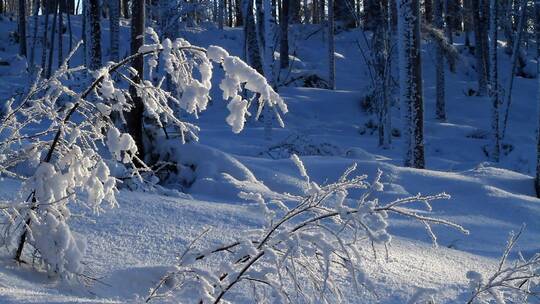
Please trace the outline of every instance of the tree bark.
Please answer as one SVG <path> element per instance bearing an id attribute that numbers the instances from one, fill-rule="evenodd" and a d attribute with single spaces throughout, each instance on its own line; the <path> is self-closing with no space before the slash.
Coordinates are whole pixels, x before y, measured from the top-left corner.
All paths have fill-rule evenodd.
<path id="1" fill-rule="evenodd" d="M 490 57 L 490 97 L 492 105 L 492 121 L 491 126 L 492 132 L 492 146 L 490 156 L 493 161 L 499 162 L 500 158 L 500 126 L 499 117 L 500 119 L 499 108 L 500 103 L 499 96 L 498 73 L 497 44 L 498 28 L 498 7 L 497 0 L 490 0 L 490 21 L 489 25 L 490 51 L 489 55 Z"/>
<path id="2" fill-rule="evenodd" d="M 519 18 L 517 28 L 515 33 L 513 49 L 512 50 L 512 55 L 510 60 L 511 68 L 509 77 L 508 82 L 506 88 L 505 102 L 506 106 L 504 116 L 502 132 L 501 139 L 505 138 L 509 113 L 512 101 L 512 94 L 514 78 L 516 72 L 521 45 L 524 29 L 526 23 L 527 5 L 527 0 L 521 0 L 521 6 Z"/>
<path id="3" fill-rule="evenodd" d="M 400 76 L 400 96 L 404 118 L 404 125 L 405 155 L 404 162 L 405 166 L 409 166 L 417 168 L 425 168 L 425 163 L 423 129 L 423 98 L 420 41 L 421 43 L 420 28 L 420 5 L 419 0 L 399 0 L 398 5 L 398 9 L 399 19 L 398 23 L 400 42 L 399 40 Z"/>
<path id="4" fill-rule="evenodd" d="M 138 148 L 139 158 L 144 160 L 145 154 L 145 148 L 143 140 L 143 119 L 144 107 L 142 99 L 138 95 L 135 87 L 131 86 L 130 89 L 130 93 L 133 106 L 130 112 L 125 113 L 124 115 L 126 119 L 127 129 L 129 133 L 133 138 Z M 131 29 L 131 54 L 136 54 L 140 47 L 144 45 L 145 17 L 145 0 L 133 0 L 131 14 L 132 18 Z M 144 77 L 144 60 L 143 56 L 137 56 L 132 62 L 132 67 L 139 73 L 132 80 L 137 83 L 141 83 Z"/>
<path id="5" fill-rule="evenodd" d="M 100 12 L 100 0 L 87 0 L 89 5 L 88 6 L 88 12 L 89 20 L 88 24 L 90 32 L 88 36 L 89 44 L 89 68 L 93 70 L 100 68 L 102 64 L 101 41 L 101 32 L 100 21 L 101 17 Z"/>
<path id="6" fill-rule="evenodd" d="M 58 12 L 57 8 L 58 6 L 58 0 L 53 1 L 55 5 L 53 9 L 54 11 L 53 19 L 52 24 L 50 40 L 49 51 L 48 63 L 46 71 L 46 78 L 50 77 L 52 73 L 52 65 L 54 52 L 55 36 L 56 27 L 56 23 Z"/>
<path id="7" fill-rule="evenodd" d="M 235 26 L 243 26 L 243 22 L 242 6 L 241 4 L 242 0 L 235 0 L 235 17 L 236 23 L 235 21 Z"/>
<path id="8" fill-rule="evenodd" d="M 244 0 L 244 8 L 245 23 L 244 28 L 245 42 L 245 46 L 246 60 L 249 65 L 262 75 L 263 73 L 262 61 L 260 51 L 260 46 L 258 40 L 257 32 L 254 15 L 254 0 Z"/>
<path id="9" fill-rule="evenodd" d="M 19 55 L 25 57 L 27 57 L 27 50 L 26 27 L 26 0 L 18 0 L 19 3 L 18 8 L 18 23 L 19 45 Z"/>
<path id="10" fill-rule="evenodd" d="M 280 23 L 280 63 L 280 68 L 284 69 L 289 67 L 289 51 L 288 38 L 289 8 L 289 4 L 290 0 L 283 0 L 282 5 L 280 17 L 281 18 Z"/>
<path id="11" fill-rule="evenodd" d="M 446 121 L 445 89 L 444 51 L 441 45 L 435 42 L 436 62 L 436 118 L 440 121 Z M 437 29 L 442 30 L 444 29 L 443 11 L 442 6 L 441 0 L 434 0 L 434 25 Z"/>
<path id="12" fill-rule="evenodd" d="M 289 0 L 289 22 L 292 24 L 297 24 L 301 23 L 301 16 L 300 9 L 301 5 L 300 4 L 300 0 Z"/>
<path id="13" fill-rule="evenodd" d="M 334 0 L 328 0 L 328 24 L 327 28 L 328 32 L 328 68 L 329 88 L 334 91 L 336 87 L 335 79 L 336 75 L 335 74 L 335 33 L 334 26 L 335 28 L 334 21 Z"/>
<path id="14" fill-rule="evenodd" d="M 66 5 L 65 0 L 58 0 L 58 10 L 59 8 L 58 17 L 58 63 L 57 63 L 59 68 L 60 67 L 62 63 L 63 59 L 63 11 L 65 11 L 65 7 Z"/>
<path id="15" fill-rule="evenodd" d="M 218 28 L 221 30 L 223 30 L 224 26 L 225 5 L 225 0 L 215 0 L 218 1 L 219 6 L 218 11 Z"/>
<path id="16" fill-rule="evenodd" d="M 340 26 L 344 28 L 353 28 L 356 24 L 356 20 L 354 14 L 354 7 L 349 6 L 349 0 L 335 0 L 331 2 L 333 2 L 334 18 L 335 22 Z"/>
<path id="17" fill-rule="evenodd" d="M 486 41 L 482 36 L 486 34 L 483 29 L 483 24 L 485 21 L 483 17 L 486 14 L 482 14 L 481 10 L 483 9 L 483 6 L 480 6 L 479 0 L 471 0 L 472 2 L 475 42 L 475 46 L 476 68 L 478 76 L 478 91 L 477 95 L 482 96 L 486 95 L 487 91 L 487 72 L 486 61 L 484 57 L 485 54 L 483 41 Z"/>
<path id="18" fill-rule="evenodd" d="M 111 0 L 110 5 L 110 17 L 109 21 L 110 39 L 110 60 L 117 62 L 119 59 L 119 30 L 120 22 L 119 24 L 120 10 L 120 0 Z"/>

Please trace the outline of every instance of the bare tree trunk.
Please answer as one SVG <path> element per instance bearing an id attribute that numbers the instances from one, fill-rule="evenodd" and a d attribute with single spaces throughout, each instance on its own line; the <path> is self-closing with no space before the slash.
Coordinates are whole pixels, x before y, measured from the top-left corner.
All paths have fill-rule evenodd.
<path id="1" fill-rule="evenodd" d="M 487 78 L 486 65 L 485 65 L 483 45 L 482 41 L 484 40 L 482 36 L 485 34 L 483 30 L 483 24 L 484 20 L 480 17 L 482 16 L 481 11 L 483 7 L 479 5 L 479 0 L 472 0 L 473 15 L 474 23 L 475 44 L 476 68 L 478 76 L 478 94 L 476 95 L 482 96 L 486 95 L 487 89 Z"/>
<path id="2" fill-rule="evenodd" d="M 399 0 L 398 4 L 399 20 L 398 25 L 399 29 L 400 75 L 400 91 L 402 107 L 404 118 L 405 161 L 405 165 L 417 168 L 425 168 L 425 162 L 424 149 L 423 126 L 423 93 L 422 84 L 420 43 L 421 39 L 420 32 L 420 5 L 419 0 Z"/>
<path id="3" fill-rule="evenodd" d="M 500 124 L 499 117 L 500 119 L 499 107 L 500 103 L 499 96 L 498 73 L 497 45 L 498 27 L 498 7 L 497 0 L 490 0 L 490 22 L 489 26 L 490 50 L 490 96 L 492 104 L 492 138 L 491 159 L 497 163 L 500 159 Z"/>
<path id="4" fill-rule="evenodd" d="M 54 51 L 56 24 L 57 17 L 58 13 L 58 0 L 54 0 L 54 2 L 55 6 L 53 8 L 54 12 L 52 24 L 51 33 L 49 52 L 48 63 L 46 73 L 46 78 L 50 77 L 52 73 L 52 66 Z"/>
<path id="5" fill-rule="evenodd" d="M 81 33 L 83 44 L 83 64 L 88 67 L 88 49 L 87 44 L 88 46 L 89 40 L 87 31 L 88 25 L 88 9 L 87 0 L 83 0 L 82 15 L 82 26 Z"/>
<path id="6" fill-rule="evenodd" d="M 67 0 L 56 0 L 59 2 L 58 5 L 59 10 L 58 15 L 59 13 L 58 24 L 58 66 L 59 68 L 62 63 L 63 59 L 63 12 L 65 9 L 65 1 Z"/>
<path id="7" fill-rule="evenodd" d="M 535 186 L 536 194 L 539 199 L 540 197 L 540 112 L 537 112 L 538 122 L 536 135 L 537 135 L 536 159 L 536 167 Z M 540 106 L 540 74 L 537 78 L 538 87 L 537 98 L 537 105 Z M 537 68 L 540 72 L 540 60 L 537 60 Z"/>
<path id="8" fill-rule="evenodd" d="M 289 22 L 293 24 L 297 24 L 301 22 L 300 7 L 301 7 L 300 2 L 300 0 L 289 0 Z"/>
<path id="9" fill-rule="evenodd" d="M 218 27 L 221 31 L 224 27 L 224 23 L 225 5 L 225 0 L 215 0 L 219 3 L 218 22 Z"/>
<path id="10" fill-rule="evenodd" d="M 274 58 L 273 53 L 274 49 L 273 42 L 272 11 L 271 0 L 263 0 L 264 8 L 264 29 L 265 43 L 264 52 L 265 56 L 264 61 L 264 74 L 268 82 L 273 86 L 275 86 L 275 82 L 273 70 L 273 64 Z M 269 141 L 272 139 L 272 127 L 273 113 L 271 107 L 267 105 L 264 109 L 264 129 L 265 139 Z"/>
<path id="11" fill-rule="evenodd" d="M 110 60 L 115 62 L 119 61 L 119 27 L 120 25 L 119 20 L 120 14 L 120 10 L 119 6 L 120 4 L 119 0 L 111 0 L 110 5 L 110 17 L 109 21 L 110 37 Z"/>
<path id="12" fill-rule="evenodd" d="M 133 107 L 130 112 L 124 113 L 126 119 L 127 129 L 129 133 L 133 138 L 138 148 L 139 158 L 144 160 L 145 156 L 145 148 L 143 140 L 143 119 L 144 107 L 142 99 L 137 94 L 135 87 L 131 86 L 130 91 Z M 131 14 L 132 18 L 131 29 L 131 54 L 136 54 L 140 47 L 144 45 L 145 17 L 145 0 L 133 0 Z M 133 77 L 133 81 L 137 83 L 141 83 L 144 77 L 144 58 L 141 56 L 137 56 L 132 62 L 132 67 L 137 71 L 138 75 Z"/>
<path id="13" fill-rule="evenodd" d="M 244 0 L 245 4 L 244 5 L 245 27 L 244 25 L 245 44 L 246 60 L 249 64 L 252 67 L 260 73 L 263 74 L 262 60 L 260 53 L 260 47 L 257 36 L 257 31 L 255 23 L 254 12 L 254 0 Z"/>
<path id="14" fill-rule="evenodd" d="M 470 34 L 472 30 L 473 26 L 472 25 L 472 17 L 471 13 L 472 11 L 472 7 L 471 0 L 463 0 L 463 16 L 465 40 L 465 46 L 469 48 L 470 48 L 471 45 L 470 40 Z"/>
<path id="15" fill-rule="evenodd" d="M 27 50 L 26 27 L 26 0 L 18 0 L 19 3 L 18 8 L 18 23 L 19 45 L 19 55 L 22 56 L 27 57 Z"/>
<path id="16" fill-rule="evenodd" d="M 289 4 L 290 0 L 283 0 L 282 5 L 280 17 L 281 21 L 280 22 L 280 27 L 281 31 L 280 36 L 280 68 L 284 69 L 289 67 L 289 51 L 288 38 L 289 8 Z"/>
<path id="17" fill-rule="evenodd" d="M 89 28 L 89 44 L 88 44 L 90 56 L 89 60 L 89 68 L 93 70 L 100 68 L 102 64 L 101 43 L 101 33 L 100 20 L 101 18 L 99 0 L 87 0 L 89 5 L 88 6 L 88 12 L 89 20 L 88 24 Z"/>
<path id="18" fill-rule="evenodd" d="M 453 44 L 453 37 L 454 17 L 454 13 L 453 9 L 452 0 L 444 0 L 444 8 L 446 20 L 446 27 L 445 25 L 447 39 L 450 44 Z"/>
<path id="19" fill-rule="evenodd" d="M 37 44 L 37 36 L 39 21 L 39 0 L 35 0 L 34 4 L 33 21 L 33 30 L 32 41 L 32 45 L 30 49 L 30 59 L 31 69 L 32 73 L 34 73 L 36 69 L 35 58 L 35 51 Z"/>
<path id="20" fill-rule="evenodd" d="M 374 23 L 373 43 L 375 79 L 375 90 L 377 98 L 378 132 L 379 142 L 379 146 L 385 148 L 389 148 L 391 141 L 390 108 L 390 94 L 391 64 L 392 58 L 390 45 L 391 41 L 391 29 L 390 8 L 387 0 L 383 0 L 378 3 L 377 7 L 378 11 L 375 15 L 381 18 Z"/>
<path id="21" fill-rule="evenodd" d="M 433 7 L 433 1 L 438 1 L 436 0 L 424 0 L 424 18 L 426 22 L 426 23 L 431 24 L 433 21 L 433 12 L 434 14 Z"/>
<path id="22" fill-rule="evenodd" d="M 513 87 L 514 77 L 516 73 L 517 66 L 521 43 L 522 38 L 525 24 L 527 9 L 527 0 L 521 0 L 521 4 L 520 15 L 517 28 L 515 33 L 513 50 L 512 55 L 510 62 L 511 66 L 510 76 L 507 85 L 506 93 L 505 97 L 506 97 L 505 103 L 506 105 L 503 124 L 502 134 L 501 139 L 505 138 L 509 113 L 511 105 L 512 99 L 512 91 Z"/>
<path id="23" fill-rule="evenodd" d="M 233 27 L 233 10 L 232 1 L 234 0 L 226 0 L 227 2 L 228 7 L 227 11 L 228 13 L 227 24 L 229 27 Z"/>
<path id="24" fill-rule="evenodd" d="M 334 0 L 334 14 L 334 21 L 344 28 L 353 28 L 356 24 L 356 20 L 354 17 L 354 7 L 350 7 L 350 0 Z M 379 0 L 376 2 L 380 2 Z"/>
<path id="25" fill-rule="evenodd" d="M 235 0 L 235 16 L 236 21 L 235 26 L 243 26 L 243 22 L 242 6 L 241 4 L 242 0 Z"/>
<path id="26" fill-rule="evenodd" d="M 328 64 L 329 72 L 328 70 L 329 76 L 328 74 L 329 82 L 329 86 L 331 90 L 336 90 L 336 84 L 335 77 L 336 79 L 335 70 L 335 47 L 334 14 L 334 0 L 328 0 L 328 19 L 327 23 L 328 35 Z"/>
<path id="27" fill-rule="evenodd" d="M 435 42 L 434 48 L 435 46 L 436 57 L 435 61 L 436 67 L 436 118 L 440 121 L 446 121 L 445 88 L 444 53 L 441 45 Z M 441 1 L 445 0 L 434 0 L 434 25 L 438 30 L 444 30 L 443 9 Z"/>
<path id="28" fill-rule="evenodd" d="M 505 51 L 508 54 L 512 54 L 513 38 L 514 38 L 513 33 L 513 17 L 514 11 L 513 0 L 507 0 L 506 4 L 504 26 L 504 30 L 505 36 L 507 40 Z"/>
<path id="29" fill-rule="evenodd" d="M 319 17 L 320 17 L 319 8 L 319 1 L 317 0 L 312 0 L 312 22 L 313 24 L 317 24 L 320 22 Z"/>
<path id="30" fill-rule="evenodd" d="M 68 28 L 69 32 L 69 50 L 71 51 L 73 48 L 73 34 L 72 30 L 71 15 L 70 13 L 67 13 Z M 70 0 L 69 2 L 71 2 Z"/>

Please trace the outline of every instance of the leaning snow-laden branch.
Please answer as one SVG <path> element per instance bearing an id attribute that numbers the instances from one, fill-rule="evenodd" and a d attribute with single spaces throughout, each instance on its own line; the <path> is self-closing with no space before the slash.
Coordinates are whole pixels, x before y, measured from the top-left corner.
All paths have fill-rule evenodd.
<path id="1" fill-rule="evenodd" d="M 20 196 L 26 198 L 11 203 L 11 207 L 0 206 L 3 230 L 0 244 L 11 250 L 15 249 L 15 260 L 23 262 L 24 249 L 31 246 L 40 263 L 50 272 L 68 277 L 82 272 L 81 260 L 86 245 L 72 233 L 67 223 L 70 217 L 69 204 L 78 203 L 96 212 L 101 212 L 107 207 L 116 207 L 117 179 L 110 173 L 108 156 L 122 165 L 127 173 L 142 180 L 141 172 L 152 170 L 138 156 L 138 147 L 131 135 L 123 132 L 113 122 L 113 116 L 120 123 L 125 122 L 124 114 L 132 109 L 132 97 L 127 87 L 132 86 L 144 105 L 145 117 L 151 119 L 153 125 L 144 128 L 161 130 L 169 127 L 180 131 L 180 140 L 185 143 L 186 138 L 197 140 L 198 126 L 180 120 L 182 111 L 196 115 L 207 108 L 213 73 L 212 61 L 223 65 L 226 74 L 221 86 L 227 98 L 231 98 L 228 107 L 231 113 L 226 120 L 236 134 L 243 129 L 247 110 L 238 92 L 243 88 L 260 97 L 260 107 L 267 105 L 286 114 L 288 108 L 263 77 L 236 57 L 230 56 L 221 48 L 213 46 L 207 50 L 193 45 L 182 39 L 160 41 L 153 29 L 147 29 L 146 33 L 154 43 L 142 46 L 138 52 L 119 61 L 90 72 L 83 66 L 71 68 L 67 65 L 76 50 L 71 52 L 59 69 L 46 79 L 39 76 L 20 100 L 10 99 L 0 110 L 0 175 L 18 178 L 24 181 Z M 137 82 L 131 80 L 138 73 L 128 66 L 131 61 L 144 56 L 150 68 L 150 74 L 160 78 Z M 82 87 L 72 79 L 87 78 L 88 74 L 93 78 L 90 84 Z M 159 61 L 164 68 L 164 75 L 154 73 Z M 20 167 L 26 168 L 24 173 L 18 171 Z"/>
<path id="2" fill-rule="evenodd" d="M 470 271 L 466 274 L 469 281 L 470 296 L 466 304 L 481 303 L 490 303 L 495 300 L 495 303 L 529 303 L 530 298 L 540 299 L 540 253 L 536 253 L 527 259 L 520 254 L 515 262 L 511 263 L 507 262 L 510 254 L 518 241 L 523 231 L 524 227 L 522 226 L 518 233 L 511 233 L 496 270 L 492 275 L 486 278 L 480 273 L 474 271 Z"/>
<path id="3" fill-rule="evenodd" d="M 444 56 L 448 61 L 451 66 L 455 66 L 459 60 L 460 55 L 457 49 L 454 45 L 449 42 L 443 31 L 432 26 L 430 24 L 422 23 L 421 28 L 423 35 L 429 40 L 433 41 L 442 51 Z"/>
<path id="4" fill-rule="evenodd" d="M 268 201 L 259 193 L 240 193 L 241 198 L 253 201 L 259 206 L 264 223 L 262 228 L 247 232 L 245 238 L 240 238 L 236 242 L 213 249 L 199 251 L 190 247 L 187 254 L 183 254 L 175 270 L 164 277 L 170 284 L 161 283 L 152 290 L 147 302 L 159 297 L 168 296 L 183 301 L 191 300 L 195 303 L 219 303 L 228 298 L 233 299 L 231 292 L 237 285 L 250 284 L 254 293 L 270 294 L 269 303 L 331 303 L 350 302 L 354 299 L 361 299 L 360 295 L 363 290 L 373 291 L 372 284 L 360 265 L 363 258 L 358 249 L 362 242 L 367 242 L 375 251 L 378 245 L 386 246 L 392 241 L 388 229 L 391 214 L 410 219 L 426 226 L 430 235 L 436 240 L 431 228 L 434 225 L 444 225 L 464 233 L 469 232 L 458 224 L 428 214 L 432 210 L 431 201 L 450 198 L 447 194 L 429 195 L 418 195 L 382 204 L 373 195 L 384 190 L 381 180 L 382 172 L 378 172 L 373 181 L 369 182 L 366 175 L 352 176 L 357 165 L 350 166 L 336 182 L 325 185 L 319 185 L 311 180 L 301 160 L 295 154 L 291 157 L 305 181 L 303 196 L 291 196 L 288 202 L 272 200 Z M 362 190 L 363 194 L 357 199 L 349 198 L 352 189 Z M 418 203 L 425 207 L 425 211 L 418 211 Z M 206 260 L 203 266 L 201 260 Z"/>

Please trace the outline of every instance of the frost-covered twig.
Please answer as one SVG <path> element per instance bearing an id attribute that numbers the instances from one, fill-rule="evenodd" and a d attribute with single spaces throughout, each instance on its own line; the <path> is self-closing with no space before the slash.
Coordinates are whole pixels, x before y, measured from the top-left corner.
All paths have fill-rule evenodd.
<path id="1" fill-rule="evenodd" d="M 520 254 L 515 262 L 509 265 L 507 261 L 511 252 L 515 246 L 523 232 L 524 226 L 517 233 L 511 232 L 506 246 L 501 257 L 496 271 L 486 279 L 483 275 L 475 271 L 470 271 L 466 274 L 469 281 L 470 296 L 466 304 L 481 303 L 490 303 L 491 300 L 501 304 L 508 303 L 528 303 L 530 298 L 534 297 L 540 300 L 540 253 L 537 253 L 527 259 Z"/>
<path id="2" fill-rule="evenodd" d="M 168 273 L 167 277 L 175 277 L 175 284 L 165 287 L 159 286 L 151 291 L 156 295 L 176 296 L 179 301 L 190 299 L 197 303 L 221 303 L 236 285 L 246 282 L 269 292 L 272 296 L 269 302 L 282 303 L 310 302 L 333 303 L 356 297 L 363 288 L 373 291 L 372 284 L 360 266 L 361 257 L 356 248 L 362 240 L 367 239 L 370 243 L 386 245 L 392 240 L 387 230 L 389 223 L 388 213 L 394 213 L 429 226 L 434 225 L 444 225 L 464 233 L 469 232 L 461 226 L 444 219 L 419 214 L 416 210 L 407 208 L 408 204 L 420 202 L 426 206 L 427 212 L 431 211 L 430 201 L 450 198 L 447 194 L 423 196 L 419 195 L 383 204 L 371 196 L 383 190 L 380 171 L 372 183 L 368 182 L 365 175 L 350 177 L 357 166 L 350 166 L 336 182 L 321 186 L 311 180 L 301 160 L 296 156 L 291 157 L 305 180 L 304 195 L 299 197 L 289 196 L 290 202 L 268 202 L 259 193 L 241 193 L 240 197 L 255 201 L 260 208 L 265 222 L 264 228 L 245 233 L 248 237 L 217 248 L 183 255 L 174 273 Z M 356 201 L 348 197 L 350 189 L 364 189 L 365 193 Z M 199 263 L 202 259 L 209 259 L 205 265 L 215 260 L 223 261 L 218 265 L 210 266 L 210 270 L 204 270 Z M 344 270 L 354 293 L 344 291 L 344 284 L 341 280 Z"/>
<path id="3" fill-rule="evenodd" d="M 38 76 L 26 95 L 18 101 L 12 99 L 3 106 L 0 127 L 0 175 L 19 177 L 24 181 L 20 194 L 29 197 L 25 202 L 13 202 L 9 208 L 0 205 L 1 215 L 7 218 L 1 243 L 7 247 L 16 247 L 16 260 L 21 261 L 26 243 L 37 253 L 44 268 L 51 272 L 69 277 L 81 272 L 85 245 L 83 241 L 75 237 L 67 223 L 70 217 L 69 204 L 76 202 L 96 212 L 103 211 L 105 206 L 116 207 L 117 179 L 110 173 L 108 160 L 103 148 L 107 148 L 113 160 L 122 163 L 128 175 L 142 179 L 142 173 L 153 171 L 138 155 L 138 147 L 131 135 L 123 132 L 113 122 L 113 114 L 121 122 L 125 122 L 124 114 L 132 110 L 130 91 L 124 88 L 130 85 L 142 100 L 146 117 L 153 121 L 145 124 L 145 129 L 149 140 L 160 140 L 159 132 L 170 126 L 180 130 L 180 140 L 185 143 L 187 137 L 197 140 L 198 126 L 179 119 L 181 111 L 196 115 L 206 109 L 210 96 L 213 62 L 223 65 L 225 76 L 220 86 L 226 99 L 230 99 L 228 106 L 230 113 L 226 121 L 236 134 L 244 128 L 247 102 L 238 94 L 243 87 L 260 97 L 259 104 L 278 108 L 283 113 L 287 112 L 286 104 L 260 74 L 236 57 L 230 55 L 220 47 L 212 46 L 207 49 L 194 46 L 183 39 L 159 41 L 157 34 L 150 28 L 145 32 L 154 43 L 140 47 L 137 53 L 95 71 L 88 71 L 84 66 L 71 68 L 67 65 L 77 48 L 73 50 L 60 67 L 47 80 Z M 137 72 L 126 65 L 140 56 L 147 58 L 151 76 L 159 61 L 165 70 L 160 81 L 131 81 Z M 71 79 L 86 78 L 89 74 L 94 78 L 90 84 L 82 89 Z M 32 172 L 26 176 L 16 171 L 21 163 Z M 121 76 L 116 78 L 110 75 L 114 72 Z"/>

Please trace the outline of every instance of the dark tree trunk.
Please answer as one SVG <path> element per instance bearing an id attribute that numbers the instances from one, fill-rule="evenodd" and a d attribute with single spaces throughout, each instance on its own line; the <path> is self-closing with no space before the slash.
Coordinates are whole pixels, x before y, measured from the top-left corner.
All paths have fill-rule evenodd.
<path id="1" fill-rule="evenodd" d="M 356 21 L 354 15 L 354 7 L 349 6 L 349 0 L 334 0 L 334 18 L 336 23 L 345 28 L 351 28 L 356 25 Z"/>
<path id="2" fill-rule="evenodd" d="M 446 121 L 445 89 L 445 82 L 444 59 L 444 51 L 441 45 L 435 42 L 436 61 L 435 66 L 436 64 L 436 118 L 440 121 Z M 438 30 L 443 30 L 444 26 L 443 13 L 443 6 L 441 2 L 442 0 L 434 0 L 434 25 Z"/>
<path id="3" fill-rule="evenodd" d="M 35 63 L 35 51 L 38 37 L 37 37 L 39 18 L 39 0 L 35 0 L 34 4 L 33 21 L 33 30 L 32 41 L 32 45 L 30 49 L 30 62 L 32 73 L 33 71 L 34 73 L 36 64 Z"/>
<path id="4" fill-rule="evenodd" d="M 289 55 L 288 34 L 289 12 L 289 6 L 290 0 L 283 0 L 282 2 L 280 26 L 281 33 L 280 34 L 280 67 L 283 69 L 289 67 Z"/>
<path id="5" fill-rule="evenodd" d="M 18 0 L 19 3 L 18 8 L 18 23 L 19 45 L 19 55 L 26 57 L 27 57 L 27 51 L 26 28 L 26 0 Z"/>
<path id="6" fill-rule="evenodd" d="M 328 20 L 327 24 L 328 24 L 327 28 L 328 32 L 328 56 L 329 64 L 328 62 L 329 72 L 328 70 L 329 76 L 329 87 L 332 91 L 336 89 L 335 77 L 336 79 L 335 70 L 335 24 L 334 22 L 335 18 L 334 9 L 335 5 L 334 4 L 334 0 L 328 0 Z"/>
<path id="7" fill-rule="evenodd" d="M 124 113 L 126 120 L 128 132 L 134 139 L 138 149 L 139 158 L 144 159 L 145 153 L 145 149 L 143 139 L 143 117 L 144 107 L 142 99 L 137 94 L 135 87 L 131 86 L 130 89 L 130 93 L 133 106 L 130 112 Z M 145 18 L 145 0 L 133 0 L 131 13 L 132 17 L 131 30 L 131 54 L 136 54 L 141 46 L 144 44 Z M 132 62 L 132 67 L 137 71 L 138 75 L 133 78 L 133 81 L 137 83 L 141 83 L 144 76 L 144 58 L 141 56 L 137 56 Z"/>
<path id="8" fill-rule="evenodd" d="M 68 13 L 67 16 L 68 27 L 69 33 L 69 50 L 71 51 L 73 48 L 73 35 L 71 19 L 71 14 Z M 70 2 L 72 1 L 67 1 Z"/>
<path id="9" fill-rule="evenodd" d="M 243 26 L 243 22 L 242 5 L 242 0 L 236 0 L 235 2 L 235 6 L 236 26 Z"/>
<path id="10" fill-rule="evenodd" d="M 470 33 L 472 32 L 473 28 L 473 20 L 471 12 L 472 12 L 472 7 L 471 0 L 463 0 L 463 18 L 465 37 L 465 46 L 470 48 L 471 45 L 470 40 Z"/>
<path id="11" fill-rule="evenodd" d="M 110 60 L 117 62 L 119 59 L 119 26 L 120 26 L 119 22 L 120 12 L 120 0 L 111 0 L 110 7 L 110 17 L 109 22 L 110 38 Z"/>
<path id="12" fill-rule="evenodd" d="M 301 5 L 300 4 L 300 0 L 289 0 L 289 22 L 292 24 L 297 24 L 301 22 L 301 18 L 300 9 Z"/>
<path id="13" fill-rule="evenodd" d="M 400 87 L 404 120 L 404 138 L 405 150 L 404 165 L 417 168 L 425 168 L 424 144 L 423 127 L 423 93 L 421 63 L 421 52 L 420 45 L 421 41 L 420 28 L 420 4 L 419 0 L 399 0 L 398 4 L 399 18 L 399 35 L 403 35 L 399 46 L 400 70 Z"/>
<path id="14" fill-rule="evenodd" d="M 58 12 L 57 8 L 58 4 L 58 0 L 54 0 L 56 1 L 52 1 L 55 5 L 53 9 L 54 11 L 53 19 L 52 24 L 49 49 L 48 66 L 47 64 L 46 77 L 48 78 L 51 76 L 52 72 L 52 66 L 54 51 L 55 32 L 56 30 L 56 23 Z"/>
<path id="15" fill-rule="evenodd" d="M 455 21 L 454 22 L 455 16 L 454 8 L 453 1 L 454 0 L 444 0 L 445 15 L 446 23 L 445 30 L 446 28 L 446 35 L 449 43 L 453 45 L 453 36 Z"/>
<path id="16" fill-rule="evenodd" d="M 245 56 L 246 60 L 249 65 L 260 73 L 263 74 L 262 59 L 260 53 L 260 47 L 258 42 L 256 26 L 254 16 L 254 0 L 244 0 L 244 8 L 243 10 L 245 18 L 244 30 L 245 38 Z"/>
<path id="17" fill-rule="evenodd" d="M 424 16 L 426 23 L 431 24 L 433 21 L 433 0 L 424 0 Z M 438 0 L 434 0 L 436 1 Z"/>
<path id="18" fill-rule="evenodd" d="M 88 26 L 90 27 L 89 39 L 90 41 L 89 45 L 90 49 L 90 60 L 89 69 L 95 70 L 101 67 L 102 63 L 101 44 L 100 11 L 100 0 L 88 0 L 89 5 L 88 8 L 89 22 Z"/>
<path id="19" fill-rule="evenodd" d="M 63 12 L 65 9 L 65 1 L 67 0 L 57 0 L 59 1 L 58 8 L 59 6 L 58 31 L 58 67 L 60 67 L 62 63 L 63 59 Z"/>
<path id="20" fill-rule="evenodd" d="M 232 1 L 234 0 L 227 0 L 228 8 L 228 21 L 227 23 L 229 27 L 233 27 L 233 8 Z"/>
<path id="21" fill-rule="evenodd" d="M 365 0 L 364 2 L 363 27 L 366 30 L 372 31 L 376 30 L 378 26 L 380 26 L 379 22 L 383 19 L 381 15 L 381 10 L 378 8 L 380 7 L 379 0 Z"/>
<path id="22" fill-rule="evenodd" d="M 498 27 L 498 9 L 497 0 L 490 0 L 490 13 L 489 34 L 490 42 L 489 46 L 490 68 L 491 68 L 490 75 L 490 90 L 489 90 L 492 106 L 492 122 L 491 120 L 492 138 L 491 159 L 497 163 L 500 159 L 500 113 L 499 109 L 500 101 L 499 96 L 498 73 L 497 45 Z"/>
<path id="23" fill-rule="evenodd" d="M 424 130 L 423 126 L 424 122 L 423 115 L 424 117 L 423 92 L 421 61 L 421 43 L 420 20 L 420 5 L 419 0 L 411 0 L 411 12 L 414 17 L 414 23 L 412 37 L 412 42 L 411 59 L 413 63 L 412 67 L 412 80 L 414 84 L 412 107 L 412 121 L 414 129 L 413 146 L 413 156 L 414 154 L 413 165 L 416 168 L 425 168 L 424 141 Z"/>
<path id="24" fill-rule="evenodd" d="M 484 7 L 479 5 L 479 0 L 471 0 L 472 2 L 474 28 L 475 42 L 476 69 L 478 76 L 478 95 L 482 96 L 486 95 L 487 89 L 487 70 L 486 61 L 484 57 L 485 55 L 484 45 L 483 41 L 485 41 L 483 35 L 487 34 L 483 30 L 484 15 L 481 11 Z"/>

